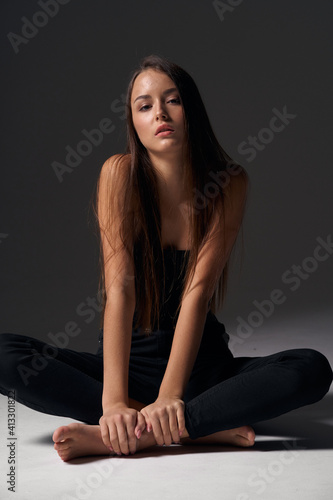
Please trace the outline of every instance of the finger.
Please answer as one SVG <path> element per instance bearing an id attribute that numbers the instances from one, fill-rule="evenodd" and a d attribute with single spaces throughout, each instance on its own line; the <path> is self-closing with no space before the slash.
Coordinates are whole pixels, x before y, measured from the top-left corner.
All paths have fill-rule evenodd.
<path id="1" fill-rule="evenodd" d="M 128 449 L 130 454 L 134 454 L 136 451 L 136 446 L 137 438 L 135 432 L 136 427 L 137 415 L 133 415 L 129 418 L 125 419 L 126 424 L 126 428 L 128 444 Z M 142 417 L 144 420 L 143 416 Z"/>
<path id="2" fill-rule="evenodd" d="M 180 437 L 184 431 L 186 427 L 185 422 L 185 417 L 184 408 L 182 407 L 178 409 L 177 410 L 178 427 L 179 435 Z"/>
<path id="3" fill-rule="evenodd" d="M 160 417 L 160 424 L 163 434 L 163 439 L 164 443 L 166 446 L 170 446 L 172 441 L 172 437 L 170 427 L 170 416 L 172 419 L 172 410 L 170 410 L 170 414 L 166 412 Z"/>
<path id="4" fill-rule="evenodd" d="M 135 435 L 139 440 L 143 432 L 146 427 L 146 421 L 143 415 L 139 412 L 138 411 L 137 418 L 137 424 L 135 428 Z"/>
<path id="5" fill-rule="evenodd" d="M 116 424 L 113 424 L 109 431 L 110 433 L 111 448 L 116 454 L 121 455 L 121 449 L 119 440 L 117 427 Z"/>
<path id="6" fill-rule="evenodd" d="M 145 420 L 146 428 L 147 432 L 151 432 L 152 430 L 152 424 L 150 419 L 147 413 L 143 410 L 141 410 L 140 413 L 144 416 Z"/>
<path id="7" fill-rule="evenodd" d="M 173 412 L 173 413 L 169 415 L 169 424 L 172 440 L 172 442 L 178 443 L 180 441 L 179 436 L 178 421 L 176 412 Z"/>
<path id="8" fill-rule="evenodd" d="M 125 423 L 122 420 L 121 423 L 118 423 L 117 428 L 118 437 L 119 451 L 124 454 L 127 455 L 129 454 L 128 437 L 128 436 Z M 115 451 L 117 451 L 116 448 Z"/>
<path id="9" fill-rule="evenodd" d="M 121 424 L 122 422 L 121 418 L 117 417 L 119 418 L 114 418 L 113 423 L 109 425 L 109 432 L 112 450 L 119 455 L 121 455 L 121 448 L 119 439 L 118 428 Z"/>
<path id="10" fill-rule="evenodd" d="M 111 447 L 111 443 L 109 431 L 109 428 L 102 418 L 101 420 L 100 418 L 100 427 L 101 435 L 103 442 L 107 448 L 109 448 Z"/>
<path id="11" fill-rule="evenodd" d="M 127 426 L 128 444 L 129 453 L 132 454 L 133 454 L 136 452 L 136 448 L 137 438 L 134 431 L 135 431 L 135 429 L 133 423 L 132 423 Z"/>
<path id="12" fill-rule="evenodd" d="M 164 443 L 164 439 L 163 432 L 161 427 L 161 423 L 159 418 L 155 417 L 156 418 L 152 418 L 151 424 L 152 426 L 152 430 L 156 441 L 158 445 L 162 446 Z"/>

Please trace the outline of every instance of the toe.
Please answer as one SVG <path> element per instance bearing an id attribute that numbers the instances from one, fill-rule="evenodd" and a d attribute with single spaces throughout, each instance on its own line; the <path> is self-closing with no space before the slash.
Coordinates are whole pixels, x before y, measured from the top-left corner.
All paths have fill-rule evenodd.
<path id="1" fill-rule="evenodd" d="M 236 435 L 235 438 L 235 442 L 236 446 L 247 447 L 249 446 L 249 440 L 245 437 L 242 435 Z"/>
<path id="2" fill-rule="evenodd" d="M 58 451 L 62 451 L 66 450 L 70 447 L 69 444 L 69 440 L 66 440 L 62 442 L 58 442 L 54 444 L 54 449 L 56 449 Z"/>
<path id="3" fill-rule="evenodd" d="M 247 434 L 245 435 L 237 435 L 237 440 L 239 443 L 239 445 L 247 447 L 253 446 L 254 442 L 255 442 L 254 438 L 251 434 Z"/>
<path id="4" fill-rule="evenodd" d="M 62 426 L 56 429 L 53 435 L 53 441 L 55 442 L 59 442 L 73 437 L 77 434 L 80 429 L 80 424 L 76 423 L 72 423 L 65 426 Z"/>
<path id="5" fill-rule="evenodd" d="M 54 442 L 60 442 L 60 441 L 65 439 L 66 433 L 66 426 L 62 426 L 58 428 L 54 431 L 52 438 Z"/>
<path id="6" fill-rule="evenodd" d="M 66 461 L 68 461 L 69 457 L 67 453 L 59 453 L 59 458 L 60 456 L 61 460 Z"/>
<path id="7" fill-rule="evenodd" d="M 247 434 L 246 436 L 248 440 L 251 444 L 252 445 L 254 444 L 255 440 L 255 433 L 252 427 L 250 427 L 249 425 Z"/>

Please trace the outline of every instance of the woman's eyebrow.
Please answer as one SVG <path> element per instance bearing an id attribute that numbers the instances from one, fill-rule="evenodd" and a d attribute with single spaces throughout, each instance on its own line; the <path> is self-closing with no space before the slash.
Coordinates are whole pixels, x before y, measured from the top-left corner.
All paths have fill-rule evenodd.
<path id="1" fill-rule="evenodd" d="M 175 87 L 167 89 L 161 94 L 166 95 L 167 95 L 175 91 L 177 91 L 179 90 Z M 151 95 L 147 94 L 143 95 L 141 95 L 136 98 L 133 103 L 134 104 L 137 100 L 142 99 L 151 98 Z"/>

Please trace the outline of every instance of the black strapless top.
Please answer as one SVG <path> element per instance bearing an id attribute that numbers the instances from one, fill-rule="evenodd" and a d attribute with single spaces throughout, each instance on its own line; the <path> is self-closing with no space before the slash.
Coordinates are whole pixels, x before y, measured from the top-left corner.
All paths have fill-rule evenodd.
<path id="1" fill-rule="evenodd" d="M 175 328 L 179 313 L 176 315 L 176 311 L 179 304 L 183 285 L 183 279 L 185 275 L 187 267 L 187 263 L 189 256 L 189 251 L 176 249 L 170 246 L 163 249 L 164 251 L 165 279 L 165 289 L 161 285 L 160 298 L 160 322 L 159 326 L 160 330 L 174 330 Z M 207 322 L 211 319 L 216 320 L 216 318 L 210 310 L 207 316 Z M 153 331 L 157 330 L 157 323 L 153 326 Z M 183 269 L 183 262 L 185 258 L 186 262 Z M 135 315 L 133 321 L 133 326 L 135 321 Z"/>
<path id="2" fill-rule="evenodd" d="M 183 250 L 178 250 L 172 247 L 164 248 L 165 280 L 164 295 L 162 288 L 160 296 L 161 303 L 160 310 L 160 328 L 174 329 L 176 324 L 177 319 L 175 315 L 178 306 L 180 302 L 180 298 L 183 284 L 182 282 L 186 272 L 188 257 L 189 259 L 189 251 Z M 182 266 L 184 259 L 186 262 L 182 272 Z"/>

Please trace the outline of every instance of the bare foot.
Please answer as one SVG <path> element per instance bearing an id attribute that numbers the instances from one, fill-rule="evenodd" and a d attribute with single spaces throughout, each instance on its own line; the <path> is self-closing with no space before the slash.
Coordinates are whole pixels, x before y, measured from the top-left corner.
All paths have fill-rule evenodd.
<path id="1" fill-rule="evenodd" d="M 236 428 L 221 431 L 202 437 L 194 439 L 190 439 L 189 437 L 185 437 L 181 439 L 181 444 L 210 444 L 230 444 L 235 446 L 248 447 L 253 446 L 255 441 L 255 433 L 252 427 L 248 426 L 244 426 Z"/>
<path id="2" fill-rule="evenodd" d="M 62 426 L 55 430 L 53 435 L 54 447 L 63 461 L 68 461 L 74 458 L 95 455 L 108 455 L 112 456 L 116 454 L 110 451 L 104 444 L 102 440 L 99 425 L 88 425 L 80 423 L 72 423 L 66 426 Z M 255 435 L 253 429 L 249 426 L 244 426 L 238 428 L 222 431 L 203 437 L 192 440 L 188 437 L 181 438 L 180 443 L 185 445 L 190 444 L 230 444 L 236 446 L 248 447 L 254 445 Z M 140 438 L 136 440 L 136 452 L 157 445 L 153 432 L 148 433 L 145 429 Z"/>
<path id="3" fill-rule="evenodd" d="M 72 423 L 66 426 L 62 426 L 56 429 L 53 435 L 54 447 L 63 461 L 68 461 L 74 458 L 93 455 L 108 455 L 112 456 L 116 454 L 110 451 L 104 444 L 102 439 L 99 425 L 90 425 L 79 423 Z M 136 439 L 136 451 L 139 451 L 157 444 L 152 432 L 148 433 L 145 429 L 140 438 L 141 439 Z"/>

